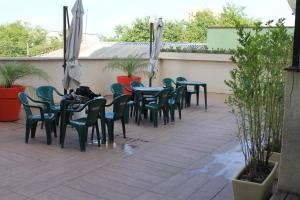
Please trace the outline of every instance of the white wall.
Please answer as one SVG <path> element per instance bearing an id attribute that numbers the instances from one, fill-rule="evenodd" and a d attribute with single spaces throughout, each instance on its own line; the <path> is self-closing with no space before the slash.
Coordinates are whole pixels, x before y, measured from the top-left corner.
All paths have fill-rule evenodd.
<path id="1" fill-rule="evenodd" d="M 175 79 L 178 76 L 184 76 L 190 80 L 195 80 L 207 82 L 208 86 L 208 92 L 225 93 L 229 93 L 229 91 L 224 84 L 224 80 L 229 79 L 229 71 L 235 66 L 229 59 L 231 55 L 209 54 L 171 53 L 161 53 L 160 60 L 160 69 L 155 80 L 153 80 L 153 85 L 156 86 L 161 85 L 161 80 L 165 77 L 170 77 Z M 109 59 L 95 58 L 81 58 L 80 61 L 81 65 L 82 77 L 81 79 L 82 85 L 90 86 L 93 91 L 97 93 L 99 92 L 103 95 L 107 95 L 111 94 L 109 87 L 112 83 L 116 81 L 116 75 L 125 75 L 121 72 L 115 71 L 105 71 L 103 70 L 109 61 Z M 29 63 L 45 71 L 49 74 L 50 78 L 49 82 L 44 81 L 34 78 L 27 78 L 19 83 L 36 87 L 41 85 L 50 84 L 62 91 L 63 67 L 62 69 L 63 60 L 60 58 L 0 58 L 0 64 L 7 62 L 15 61 L 16 62 Z M 143 77 L 143 82 L 148 86 L 148 78 Z"/>
<path id="2" fill-rule="evenodd" d="M 160 78 L 166 77 L 169 77 L 175 79 L 179 76 L 183 76 L 190 80 L 206 82 L 208 87 L 208 92 L 223 93 L 230 93 L 229 89 L 225 86 L 224 81 L 230 79 L 229 71 L 233 69 L 235 65 L 230 61 L 230 55 L 222 54 L 201 54 L 181 53 L 182 54 L 175 53 L 162 53 L 160 62 L 161 62 Z"/>

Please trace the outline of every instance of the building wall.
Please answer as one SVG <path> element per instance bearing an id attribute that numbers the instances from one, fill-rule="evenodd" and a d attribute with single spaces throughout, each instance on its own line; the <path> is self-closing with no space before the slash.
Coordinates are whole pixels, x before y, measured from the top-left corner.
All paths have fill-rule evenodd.
<path id="1" fill-rule="evenodd" d="M 229 72 L 235 65 L 229 60 L 230 56 L 228 55 L 179 53 L 161 53 L 160 58 L 160 69 L 156 77 L 153 81 L 153 86 L 157 86 L 161 85 L 161 80 L 165 77 L 170 77 L 175 79 L 178 76 L 184 76 L 190 80 L 195 80 L 207 82 L 208 86 L 208 92 L 225 93 L 229 93 L 229 91 L 224 84 L 224 80 L 229 79 Z M 104 71 L 105 67 L 110 60 L 109 59 L 91 58 L 81 58 L 80 60 L 82 73 L 81 80 L 81 84 L 89 86 L 94 92 L 99 93 L 99 92 L 103 95 L 111 95 L 110 88 L 111 83 L 116 82 L 116 75 L 125 75 L 121 72 L 115 71 Z M 29 63 L 47 72 L 50 77 L 49 82 L 35 78 L 28 78 L 21 81 L 19 83 L 24 85 L 36 87 L 49 84 L 54 86 L 61 91 L 63 90 L 62 84 L 63 74 L 63 70 L 62 66 L 63 60 L 60 58 L 0 58 L 0 65 L 6 62 L 16 61 L 15 62 Z M 144 77 L 142 79 L 145 85 L 148 85 L 148 78 Z"/>
<path id="2" fill-rule="evenodd" d="M 238 44 L 238 37 L 236 28 L 226 27 L 210 27 L 208 28 L 207 37 L 207 45 L 208 49 L 215 49 L 213 50 L 220 49 L 236 49 L 236 48 Z M 294 27 L 287 27 L 287 31 L 291 34 L 293 34 Z M 251 31 L 253 29 L 249 28 L 246 28 L 247 31 Z M 264 30 L 267 30 L 271 28 L 269 28 L 264 28 Z"/>

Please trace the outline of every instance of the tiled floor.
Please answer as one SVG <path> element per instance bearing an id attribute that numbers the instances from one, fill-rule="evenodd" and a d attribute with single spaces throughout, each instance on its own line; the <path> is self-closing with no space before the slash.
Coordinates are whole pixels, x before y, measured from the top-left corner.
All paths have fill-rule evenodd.
<path id="1" fill-rule="evenodd" d="M 179 120 L 176 116 L 176 122 L 163 125 L 161 120 L 158 128 L 153 128 L 151 122 L 143 121 L 139 127 L 131 121 L 126 127 L 128 139 L 122 139 L 121 127 L 118 122 L 115 126 L 116 144 L 103 145 L 99 148 L 96 144 L 87 144 L 87 152 L 80 152 L 76 131 L 68 127 L 65 148 L 61 149 L 56 138 L 51 146 L 47 146 L 44 131 L 39 129 L 35 139 L 29 139 L 29 144 L 24 144 L 24 113 L 18 122 L 12 123 L 0 123 L 0 199 L 19 200 L 25 199 L 38 200 L 77 200 L 81 199 L 88 200 L 183 200 L 232 200 L 233 196 L 230 180 L 243 163 L 238 144 L 235 138 L 236 125 L 234 116 L 229 112 L 229 108 L 224 103 L 226 95 L 214 94 L 208 94 L 208 109 L 205 113 L 203 103 L 198 107 L 193 105 L 183 111 L 183 119 Z"/>

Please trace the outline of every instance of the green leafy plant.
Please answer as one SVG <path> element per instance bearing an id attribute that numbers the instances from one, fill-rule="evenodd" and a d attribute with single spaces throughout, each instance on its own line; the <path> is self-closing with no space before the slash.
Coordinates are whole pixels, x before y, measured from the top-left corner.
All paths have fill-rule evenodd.
<path id="1" fill-rule="evenodd" d="M 193 47 L 184 47 L 186 48 L 179 47 L 174 48 L 172 47 L 168 48 L 164 48 L 160 51 L 163 52 L 170 52 L 187 53 L 200 53 L 217 54 L 232 54 L 236 51 L 232 49 L 207 49 L 206 45 L 205 47 L 199 47 L 201 48 Z"/>
<path id="2" fill-rule="evenodd" d="M 0 85 L 4 87 L 9 88 L 19 79 L 29 76 L 36 76 L 42 78 L 46 80 L 49 78 L 46 72 L 33 66 L 32 65 L 19 63 L 12 62 L 10 63 L 6 63 L 0 66 Z"/>
<path id="3" fill-rule="evenodd" d="M 147 67 L 147 63 L 146 61 L 142 59 L 142 55 L 130 55 L 125 58 L 113 57 L 112 61 L 103 69 L 106 70 L 108 69 L 113 70 L 119 70 L 127 74 L 128 77 L 132 77 L 136 75 L 137 74 L 141 74 L 148 75 Z"/>
<path id="4" fill-rule="evenodd" d="M 289 66 L 291 58 L 292 42 L 292 37 L 288 34 L 283 22 L 285 20 L 281 19 L 276 23 L 276 27 L 271 28 L 266 31 L 263 30 L 261 23 L 257 23 L 252 31 L 248 32 L 242 27 L 238 29 L 239 41 L 239 45 L 236 51 L 232 57 L 232 61 L 238 66 L 230 72 L 231 79 L 224 82 L 231 89 L 233 93 L 226 101 L 231 108 L 236 117 L 238 125 L 238 136 L 245 159 L 246 169 L 241 179 L 245 179 L 254 182 L 262 182 L 270 170 L 269 159 L 272 151 L 280 151 L 283 122 L 284 81 L 284 68 Z M 267 25 L 271 25 L 271 20 Z M 263 152 L 267 150 L 267 155 Z"/>

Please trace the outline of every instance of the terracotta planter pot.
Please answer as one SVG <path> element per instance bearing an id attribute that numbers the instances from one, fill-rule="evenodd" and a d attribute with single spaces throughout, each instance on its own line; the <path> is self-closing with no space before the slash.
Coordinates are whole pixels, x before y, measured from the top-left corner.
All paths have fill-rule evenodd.
<path id="1" fill-rule="evenodd" d="M 19 116 L 21 104 L 17 96 L 19 92 L 22 92 L 26 89 L 22 86 L 11 86 L 13 87 L 9 88 L 0 87 L 0 121 L 4 122 L 7 121 L 15 121 L 19 119 Z"/>
<path id="2" fill-rule="evenodd" d="M 267 178 L 265 179 L 263 183 L 255 183 L 247 181 L 239 180 L 238 179 L 238 178 L 244 170 L 244 168 L 240 170 L 240 171 L 235 177 L 232 181 L 234 195 L 234 199 L 237 200 L 267 200 L 269 196 L 272 189 L 273 183 L 276 176 L 276 172 L 278 167 L 278 163 L 276 162 L 269 162 L 274 165 L 274 166 L 271 172 Z"/>
<path id="3" fill-rule="evenodd" d="M 141 82 L 141 77 L 137 76 L 132 77 L 124 76 L 117 76 L 117 82 L 122 84 L 128 88 L 129 89 L 131 89 L 130 84 L 133 81 Z M 128 94 L 131 95 L 131 92 L 130 92 L 126 90 L 124 90 L 124 94 Z"/>

